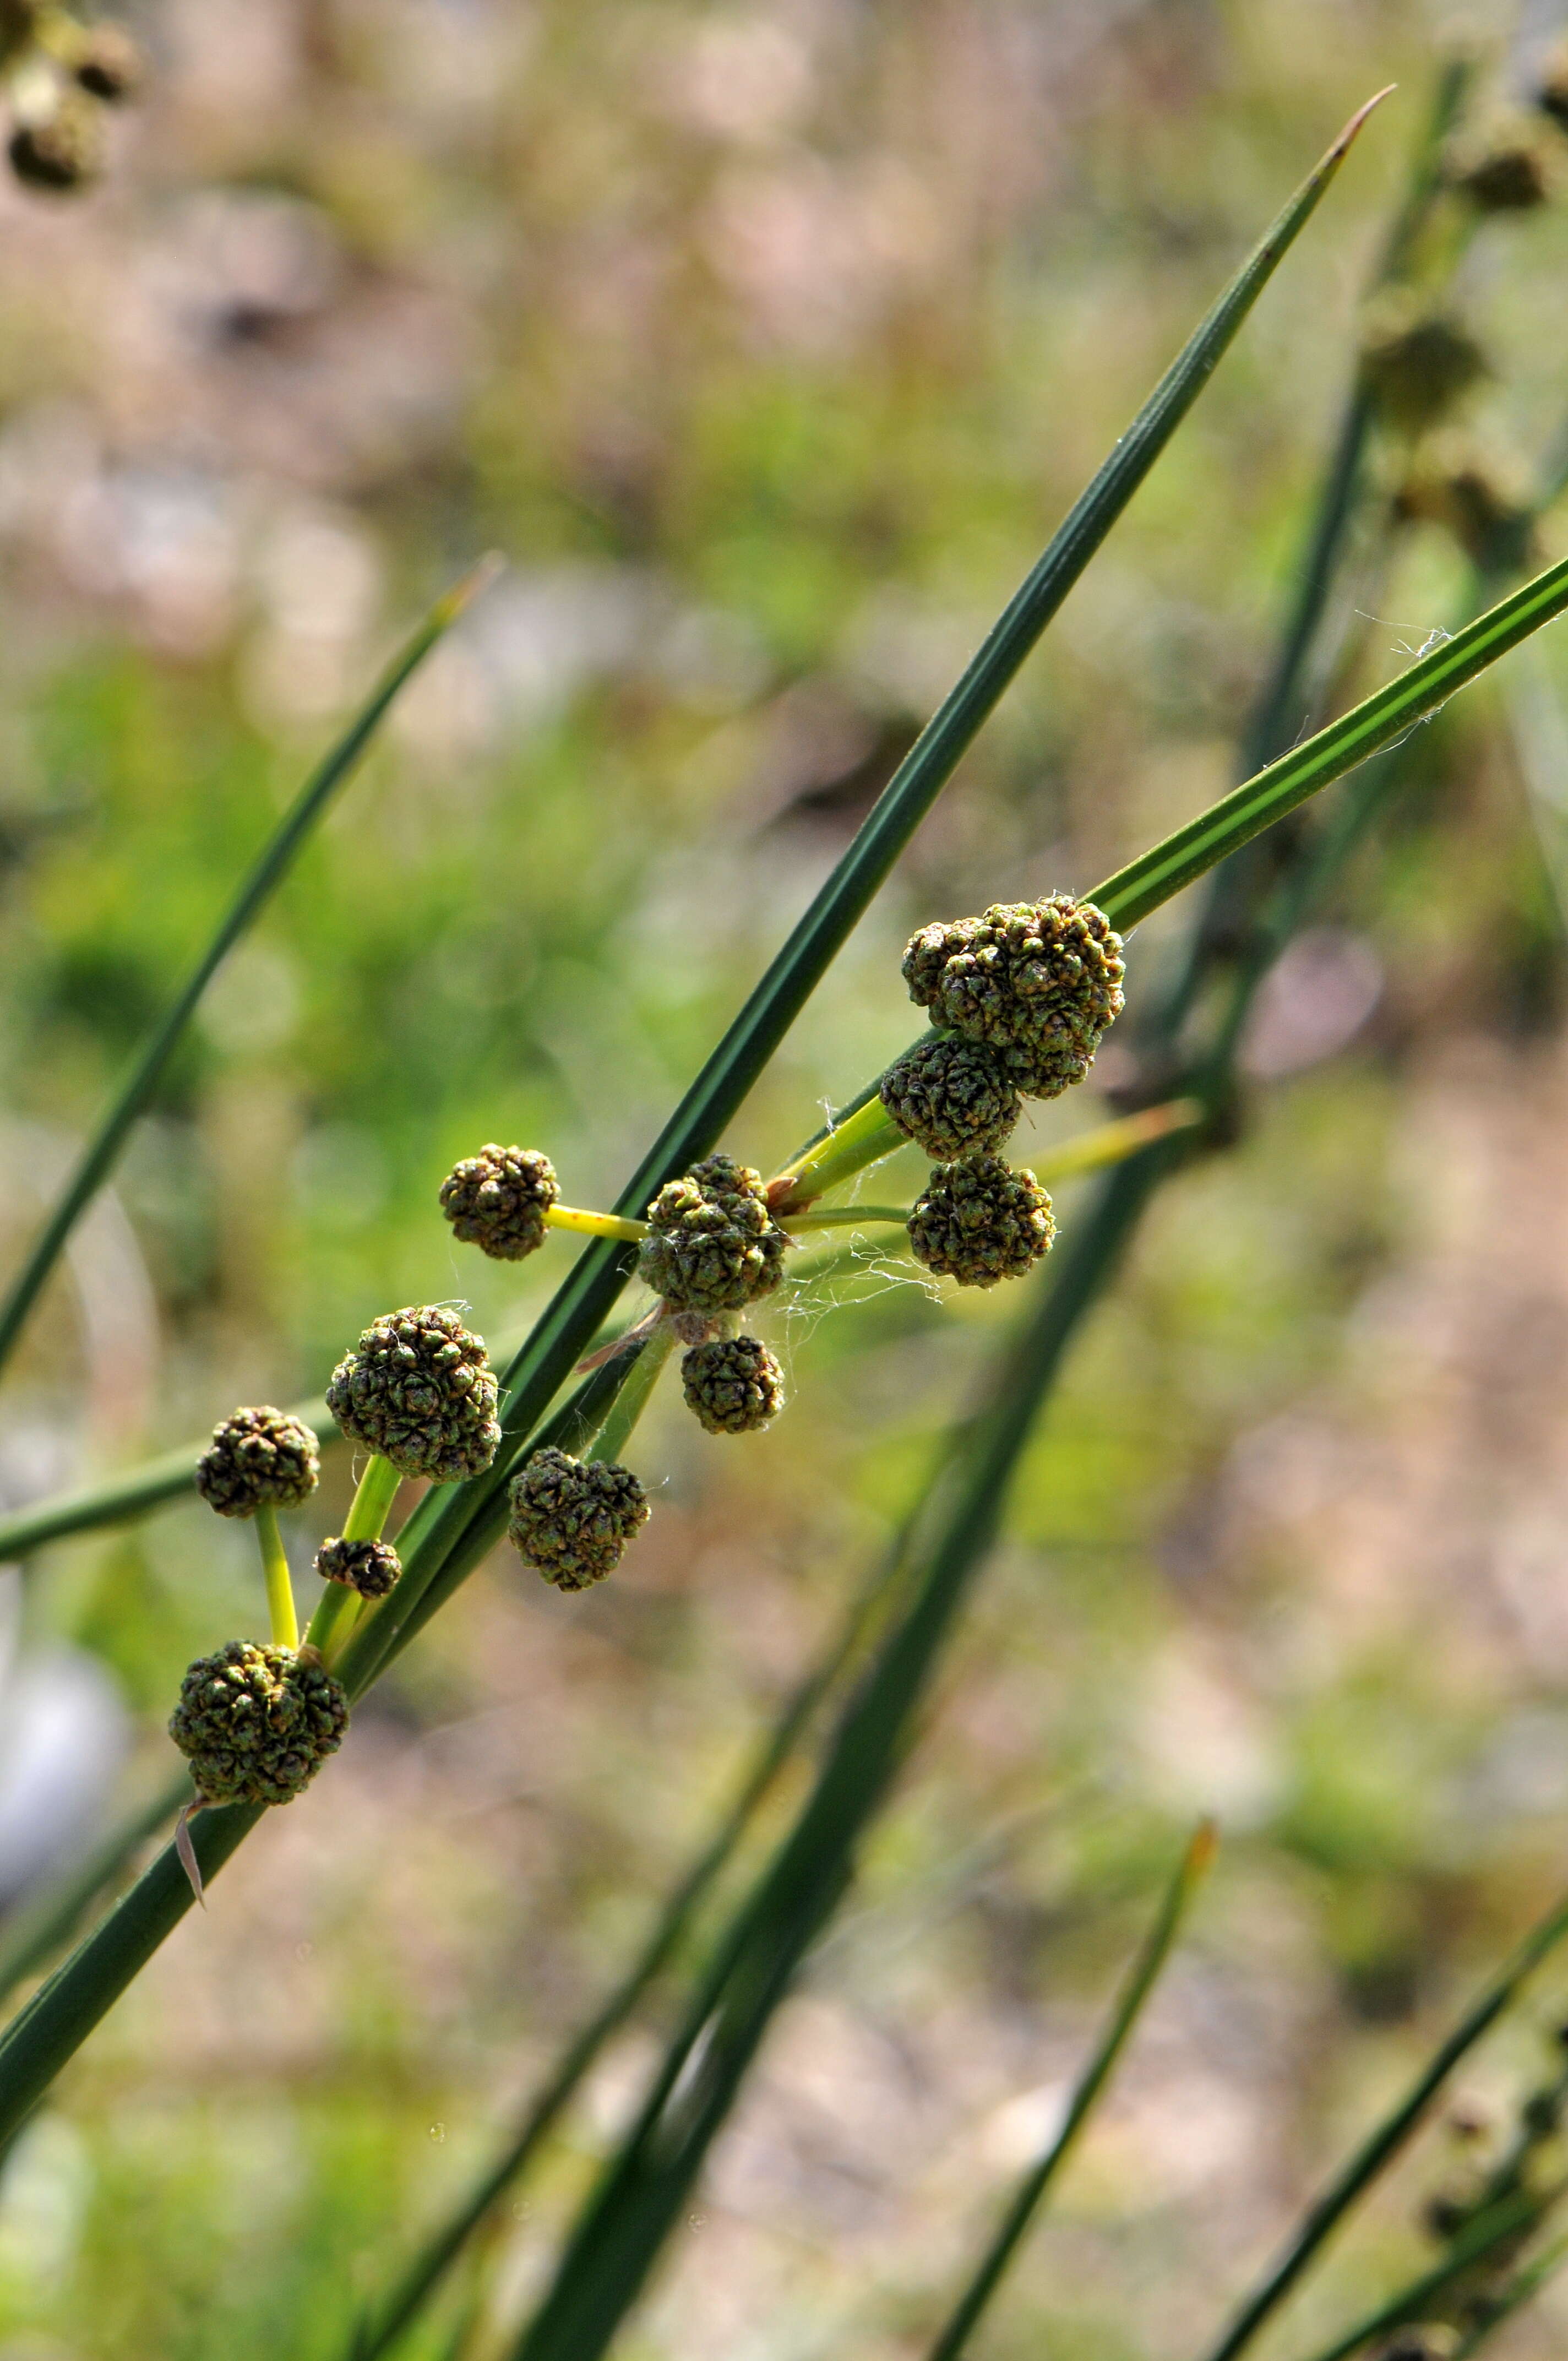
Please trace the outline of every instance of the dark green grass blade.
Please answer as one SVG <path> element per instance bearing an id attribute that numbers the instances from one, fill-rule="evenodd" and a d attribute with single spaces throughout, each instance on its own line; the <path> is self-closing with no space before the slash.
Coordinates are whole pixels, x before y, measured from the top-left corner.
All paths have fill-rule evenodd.
<path id="1" fill-rule="evenodd" d="M 0 1306 L 0 1368 L 7 1361 L 34 1303 L 58 1261 L 74 1225 L 111 1171 L 136 1122 L 147 1106 L 211 980 L 281 882 L 334 796 L 352 774 L 402 687 L 494 573 L 494 561 L 488 559 L 436 604 L 390 666 L 356 718 L 309 779 L 249 871 L 209 943 L 137 1059 Z"/>
<path id="2" fill-rule="evenodd" d="M 1052 1284 L 1030 1310 L 998 1364 L 981 1415 L 967 1426 L 928 1539 L 913 1547 L 908 1598 L 845 1713 L 798 1818 L 724 1938 L 634 2128 L 605 2171 L 568 2244 L 539 2311 L 517 2347 L 518 2361 L 598 2361 L 639 2292 L 691 2189 L 751 2062 L 802 1960 L 851 1878 L 860 1840 L 903 1760 L 945 1639 L 992 1544 L 1018 1459 L 1069 1343 L 1135 1224 L 1162 1159 L 1158 1148 L 1118 1170 L 1102 1191 L 1094 1217 L 1076 1230 Z"/>
<path id="3" fill-rule="evenodd" d="M 1403 674 L 1088 894 L 1124 931 L 1324 787 L 1398 740 L 1505 654 L 1568 608 L 1568 559 L 1544 570 Z"/>
<path id="4" fill-rule="evenodd" d="M 1174 1877 L 1158 1915 L 1129 1971 L 1094 2052 L 1074 2089 L 1065 2122 L 1046 2154 L 1028 2170 L 947 2323 L 932 2346 L 928 2361 L 959 2361 L 1047 2192 L 1087 2124 L 1167 1960 L 1214 1852 L 1215 1836 L 1212 1824 L 1204 1823 L 1195 1834 Z"/>
<path id="5" fill-rule="evenodd" d="M 718 1827 L 671 1893 L 639 1957 L 593 2018 L 569 2043 L 552 2077 L 515 2135 L 367 2321 L 351 2346 L 351 2361 L 379 2361 L 430 2298 L 499 2200 L 526 2169 L 608 2040 L 626 2020 L 683 1943 L 701 1904 L 729 1862 L 823 1700 L 856 1651 L 898 1566 L 896 1552 L 861 1589 L 822 1657 L 793 1691 L 756 1753 Z"/>
<path id="6" fill-rule="evenodd" d="M 124 1870 L 138 1850 L 166 1825 L 192 1795 L 190 1778 L 182 1767 L 175 1778 L 105 1837 L 72 1872 L 20 1911 L 0 1932 L 0 1997 L 42 1968 L 68 1939 L 92 1904 Z"/>
<path id="7" fill-rule="evenodd" d="M 1464 2336 L 1453 2354 L 1452 2361 L 1467 2361 L 1568 2263 L 1568 2237 L 1554 2241 L 1551 2248 L 1520 2272 L 1489 2304 L 1485 2317 Z"/>
<path id="8" fill-rule="evenodd" d="M 739 1106 L 1019 665 L 1186 412 L 1267 280 L 1325 192 L 1375 100 L 1358 112 L 1250 257 L 1106 462 L 909 756 L 693 1085 L 618 1205 L 638 1213 L 659 1185 L 710 1146 Z M 588 1246 L 507 1373 L 501 1422 L 512 1444 L 488 1475 L 422 1504 L 412 1521 L 404 1577 L 384 1607 L 356 1630 L 342 1660 L 343 1676 L 356 1694 L 368 1682 L 422 1593 L 441 1572 L 460 1579 L 479 1560 L 511 1462 L 610 1309 L 632 1266 L 629 1249 L 600 1242 Z M 171 1848 L 66 1961 L 0 2038 L 0 2137 L 29 2111 L 63 2063 L 162 1941 L 191 1899 Z M 193 1828 L 204 1877 L 240 1843 L 254 1817 L 230 1807 L 201 1815 Z"/>
<path id="9" fill-rule="evenodd" d="M 1207 2356 L 1209 2361 L 1230 2361 L 1250 2345 L 1340 2224 L 1411 2136 L 1448 2077 L 1511 2003 L 1526 1980 L 1568 1933 L 1568 1899 L 1563 1899 L 1538 1924 L 1451 2032 L 1396 2107 L 1384 2117 L 1310 2210 L 1276 2264 Z"/>
<path id="10" fill-rule="evenodd" d="M 1517 2191 L 1508 2200 L 1490 2210 L 1454 2242 L 1437 2265 L 1311 2357 L 1311 2361 L 1344 2361 L 1371 2343 L 1403 2326 L 1421 2323 L 1431 2317 L 1431 2308 L 1489 2253 L 1514 2238 L 1541 2215 L 1545 2200 Z"/>

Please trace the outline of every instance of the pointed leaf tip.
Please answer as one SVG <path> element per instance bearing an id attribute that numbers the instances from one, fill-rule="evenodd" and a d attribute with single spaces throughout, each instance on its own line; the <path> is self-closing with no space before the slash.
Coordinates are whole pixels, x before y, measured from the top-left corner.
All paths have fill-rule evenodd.
<path id="1" fill-rule="evenodd" d="M 1352 115 L 1330 150 L 1331 158 L 1337 159 L 1344 155 L 1371 115 L 1399 85 L 1391 83 L 1374 94 Z"/>
<path id="2" fill-rule="evenodd" d="M 490 550 L 438 602 L 434 613 L 436 620 L 444 627 L 456 620 L 494 582 L 504 569 L 506 562 L 502 553 Z"/>
<path id="3" fill-rule="evenodd" d="M 1186 1878 L 1194 1881 L 1207 1874 L 1216 1856 L 1219 1841 L 1219 1828 L 1215 1818 L 1206 1817 L 1199 1824 L 1189 1844 L 1184 1865 Z"/>

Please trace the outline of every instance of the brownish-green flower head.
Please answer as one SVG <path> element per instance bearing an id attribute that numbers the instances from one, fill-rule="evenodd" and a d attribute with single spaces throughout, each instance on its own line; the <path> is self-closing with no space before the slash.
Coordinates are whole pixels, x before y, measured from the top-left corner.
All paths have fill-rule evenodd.
<path id="1" fill-rule="evenodd" d="M 144 69 L 140 49 L 126 29 L 117 23 L 106 20 L 83 29 L 81 39 L 71 54 L 71 69 L 80 86 L 102 102 L 117 103 L 133 95 L 142 81 Z"/>
<path id="2" fill-rule="evenodd" d="M 476 1156 L 461 1159 L 441 1185 L 440 1202 L 457 1239 L 477 1245 L 488 1257 L 516 1261 L 534 1252 L 544 1240 L 546 1213 L 558 1202 L 560 1191 L 551 1160 L 541 1152 L 488 1144 Z"/>
<path id="3" fill-rule="evenodd" d="M 1368 310 L 1363 327 L 1361 359 L 1364 379 L 1381 410 L 1394 423 L 1412 433 L 1422 431 L 1451 410 L 1489 371 L 1485 351 L 1463 325 L 1446 315 L 1425 309 L 1409 291 L 1395 288 L 1383 293 Z"/>
<path id="4" fill-rule="evenodd" d="M 400 1474 L 446 1483 L 466 1479 L 490 1466 L 501 1434 L 495 1414 L 499 1385 L 488 1364 L 485 1345 L 447 1306 L 429 1305 L 406 1309 L 379 1318 L 363 1332 L 356 1348 L 339 1364 L 327 1389 L 327 1406 L 345 1436 L 388 1459 Z"/>
<path id="5" fill-rule="evenodd" d="M 784 1372 L 774 1355 L 754 1336 L 713 1339 L 686 1351 L 681 1363 L 685 1400 L 707 1433 L 739 1434 L 760 1431 L 784 1406 Z"/>
<path id="6" fill-rule="evenodd" d="M 935 1161 L 948 1161 L 970 1152 L 998 1148 L 1011 1134 L 1023 1112 L 1018 1092 L 1002 1052 L 960 1034 L 938 1034 L 922 1042 L 886 1072 L 879 1088 L 883 1105 L 899 1129 Z"/>
<path id="7" fill-rule="evenodd" d="M 716 1153 L 663 1188 L 647 1211 L 651 1229 L 640 1250 L 639 1275 L 674 1310 L 710 1316 L 741 1309 L 778 1286 L 789 1241 L 769 1211 L 760 1173 L 725 1155 Z"/>
<path id="8" fill-rule="evenodd" d="M 315 1433 L 301 1420 L 269 1406 L 240 1409 L 216 1426 L 210 1445 L 197 1464 L 196 1484 L 199 1493 L 220 1515 L 248 1519 L 261 1507 L 291 1508 L 302 1504 L 314 1489 L 319 1478 L 319 1445 Z"/>
<path id="9" fill-rule="evenodd" d="M 338 1749 L 349 1716 L 345 1694 L 314 1651 L 234 1641 L 188 1668 L 169 1728 L 175 1743 L 189 1759 L 198 1793 L 206 1803 L 285 1804 L 304 1788 L 328 1756 Z"/>
<path id="10" fill-rule="evenodd" d="M 641 1483 L 632 1471 L 618 1464 L 581 1461 L 551 1445 L 535 1452 L 510 1485 L 509 1538 L 526 1562 L 563 1592 L 587 1588 L 611 1573 L 650 1512 Z"/>
<path id="11" fill-rule="evenodd" d="M 1124 1006 L 1122 941 L 1102 912 L 1091 905 L 1058 894 L 1037 902 L 992 906 L 978 917 L 929 926 L 911 938 L 902 967 L 913 1001 L 928 1009 L 934 1024 L 991 1047 L 1001 1058 L 1018 1090 L 1027 1096 L 1052 1097 L 1086 1075 L 1102 1034 Z"/>
<path id="12" fill-rule="evenodd" d="M 1056 1231 L 1050 1199 L 1029 1170 L 1014 1170 L 992 1154 L 979 1154 L 938 1167 L 912 1211 L 907 1226 L 913 1255 L 926 1268 L 968 1286 L 989 1287 L 1003 1279 L 1023 1276 L 1051 1247 Z"/>
<path id="13" fill-rule="evenodd" d="M 28 186 L 53 192 L 71 192 L 95 179 L 104 168 L 104 140 L 99 111 L 85 94 L 69 90 L 60 94 L 47 115 L 16 126 L 7 146 L 10 163 L 15 176 Z"/>
<path id="14" fill-rule="evenodd" d="M 323 1579 L 342 1584 L 367 1599 L 379 1599 L 392 1589 L 401 1572 L 400 1559 L 392 1545 L 381 1540 L 330 1538 L 323 1543 L 315 1557 L 315 1570 Z"/>
<path id="15" fill-rule="evenodd" d="M 1545 203 L 1551 193 L 1550 166 L 1539 140 L 1530 132 L 1527 117 L 1523 126 L 1454 144 L 1445 161 L 1450 183 L 1483 213 L 1503 213 L 1532 210 Z"/>

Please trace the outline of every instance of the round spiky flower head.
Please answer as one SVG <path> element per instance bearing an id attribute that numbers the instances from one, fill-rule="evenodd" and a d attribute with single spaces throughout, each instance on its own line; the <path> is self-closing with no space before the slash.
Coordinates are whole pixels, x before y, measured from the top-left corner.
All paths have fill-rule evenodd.
<path id="1" fill-rule="evenodd" d="M 1028 1170 L 1014 1170 L 992 1154 L 977 1154 L 936 1168 L 906 1225 L 916 1259 L 935 1274 L 951 1276 L 961 1285 L 989 1287 L 1002 1279 L 1023 1276 L 1054 1242 L 1055 1225 L 1050 1199 Z"/>
<path id="2" fill-rule="evenodd" d="M 883 1076 L 880 1092 L 883 1105 L 900 1130 L 935 1161 L 949 1160 L 970 1152 L 999 1148 L 1015 1126 L 1022 1110 L 1017 1089 L 1002 1053 L 983 1042 L 953 1034 L 930 1037 L 900 1060 Z"/>
<path id="3" fill-rule="evenodd" d="M 611 1573 L 650 1512 L 641 1480 L 629 1469 L 617 1464 L 579 1461 L 554 1445 L 536 1451 L 510 1486 L 510 1510 L 508 1536 L 521 1556 L 559 1589 L 575 1592 L 589 1587 Z"/>
<path id="4" fill-rule="evenodd" d="M 784 1372 L 775 1356 L 754 1336 L 711 1339 L 686 1352 L 681 1362 L 685 1401 L 708 1433 L 738 1434 L 760 1431 L 784 1406 Z"/>
<path id="5" fill-rule="evenodd" d="M 325 1759 L 338 1748 L 349 1716 L 345 1694 L 313 1648 L 299 1651 L 235 1640 L 188 1667 L 169 1728 L 171 1738 L 189 1759 L 198 1793 L 205 1803 L 287 1804 L 308 1784 Z"/>
<path id="6" fill-rule="evenodd" d="M 534 1252 L 544 1241 L 546 1212 L 559 1201 L 559 1186 L 551 1160 L 541 1152 L 488 1144 L 475 1156 L 459 1160 L 441 1186 L 439 1202 L 458 1239 L 477 1245 L 486 1255 L 497 1259 L 518 1260 Z"/>
<path id="7" fill-rule="evenodd" d="M 269 1406 L 240 1409 L 215 1427 L 211 1444 L 196 1466 L 196 1487 L 201 1495 L 221 1516 L 248 1519 L 261 1507 L 290 1508 L 300 1505 L 315 1488 L 319 1477 L 319 1447 L 316 1433 L 301 1420 Z"/>
<path id="8" fill-rule="evenodd" d="M 316 1573 L 323 1579 L 344 1585 L 367 1599 L 378 1599 L 391 1590 L 401 1573 L 400 1559 L 392 1545 L 381 1540 L 333 1537 L 323 1542 L 314 1560 Z"/>
<path id="9" fill-rule="evenodd" d="M 1383 293 L 1367 311 L 1362 334 L 1361 361 L 1365 381 L 1387 416 L 1413 433 L 1431 424 L 1488 372 L 1485 351 L 1461 324 L 1447 316 L 1424 309 L 1409 291 L 1395 288 Z"/>
<path id="10" fill-rule="evenodd" d="M 71 61 L 75 79 L 83 89 L 101 101 L 115 103 L 133 95 L 142 81 L 143 62 L 140 49 L 129 33 L 120 24 L 106 20 L 84 29 L 80 45 L 74 49 Z"/>
<path id="11" fill-rule="evenodd" d="M 343 1433 L 389 1460 L 400 1474 L 445 1483 L 465 1479 L 489 1466 L 501 1433 L 495 1414 L 499 1383 L 488 1365 L 485 1345 L 445 1306 L 407 1307 L 378 1319 L 363 1332 L 356 1348 L 339 1364 L 327 1389 L 327 1404 Z"/>
<path id="12" fill-rule="evenodd" d="M 103 168 L 104 144 L 99 111 L 84 94 L 68 90 L 59 97 L 48 114 L 17 125 L 7 146 L 10 163 L 16 176 L 29 186 L 56 192 L 71 192 L 96 178 Z"/>
<path id="13" fill-rule="evenodd" d="M 929 1009 L 933 1023 L 989 1045 L 998 1052 L 1019 1090 L 1028 1096 L 1050 1097 L 1084 1078 L 1102 1033 L 1123 1008 L 1122 940 L 1095 906 L 1057 894 L 1036 903 L 993 905 L 979 917 L 927 927 L 910 939 L 902 967 L 913 1001 Z"/>
<path id="14" fill-rule="evenodd" d="M 676 1311 L 712 1315 L 740 1310 L 778 1285 L 789 1240 L 771 1217 L 760 1173 L 725 1155 L 716 1153 L 663 1188 L 647 1210 L 652 1230 L 641 1247 L 639 1271 L 644 1282 Z"/>

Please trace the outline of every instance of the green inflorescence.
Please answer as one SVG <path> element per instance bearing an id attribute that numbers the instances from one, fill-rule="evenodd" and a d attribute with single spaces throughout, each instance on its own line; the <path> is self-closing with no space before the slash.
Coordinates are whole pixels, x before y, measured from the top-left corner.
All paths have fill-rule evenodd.
<path id="1" fill-rule="evenodd" d="M 441 1185 L 440 1202 L 457 1239 L 478 1246 L 487 1256 L 501 1260 L 519 1260 L 537 1250 L 544 1239 L 546 1212 L 559 1201 L 559 1188 L 553 1163 L 542 1152 L 492 1144 L 484 1146 L 477 1155 L 460 1160 Z"/>
<path id="2" fill-rule="evenodd" d="M 922 1042 L 884 1073 L 879 1091 L 883 1106 L 900 1130 L 935 1161 L 948 1161 L 970 1152 L 999 1148 L 1014 1128 L 1022 1111 L 1018 1091 L 1002 1053 L 986 1043 L 958 1034 L 938 1034 Z"/>
<path id="3" fill-rule="evenodd" d="M 743 1308 L 778 1285 L 789 1240 L 771 1216 L 760 1173 L 723 1154 L 715 1154 L 662 1189 L 648 1209 L 650 1233 L 640 1249 L 640 1276 L 672 1309 L 711 1317 Z"/>
<path id="4" fill-rule="evenodd" d="M 323 1579 L 345 1586 L 367 1599 L 378 1599 L 390 1591 L 401 1574 L 401 1564 L 395 1547 L 382 1540 L 332 1537 L 323 1542 L 315 1558 L 315 1571 Z"/>
<path id="5" fill-rule="evenodd" d="M 1362 334 L 1361 365 L 1364 379 L 1381 410 L 1396 424 L 1413 433 L 1425 429 L 1446 413 L 1488 372 L 1485 351 L 1461 323 L 1424 306 L 1407 289 L 1387 290 L 1367 312 Z"/>
<path id="6" fill-rule="evenodd" d="M 1036 903 L 993 905 L 978 917 L 928 926 L 911 938 L 902 967 L 913 1001 L 929 1010 L 934 1024 L 993 1048 L 1025 1096 L 1053 1097 L 1086 1075 L 1102 1034 L 1122 1009 L 1124 970 L 1121 939 L 1100 909 L 1058 894 Z"/>
<path id="7" fill-rule="evenodd" d="M 535 1452 L 510 1487 L 510 1514 L 508 1537 L 522 1557 L 559 1589 L 575 1592 L 589 1587 L 611 1573 L 650 1512 L 641 1483 L 633 1471 L 614 1463 L 581 1461 L 552 1445 Z"/>
<path id="8" fill-rule="evenodd" d="M 319 1444 L 314 1432 L 300 1419 L 269 1406 L 240 1409 L 215 1427 L 211 1444 L 197 1464 L 195 1481 L 199 1493 L 218 1514 L 232 1518 L 249 1518 L 261 1507 L 290 1508 L 300 1505 L 315 1488 L 319 1477 Z"/>
<path id="9" fill-rule="evenodd" d="M 234 1640 L 188 1668 L 169 1728 L 170 1736 L 190 1761 L 197 1790 L 204 1803 L 285 1804 L 302 1790 L 339 1745 L 349 1717 L 345 1694 L 312 1648 L 300 1651 Z"/>
<path id="10" fill-rule="evenodd" d="M 685 1353 L 681 1371 L 685 1400 L 708 1433 L 737 1434 L 759 1431 L 784 1406 L 784 1372 L 774 1355 L 754 1336 L 712 1339 Z"/>
<path id="11" fill-rule="evenodd" d="M 428 1477 L 440 1484 L 462 1480 L 483 1471 L 494 1457 L 501 1432 L 495 1416 L 499 1385 L 488 1364 L 485 1345 L 447 1307 L 426 1305 L 383 1315 L 363 1332 L 356 1348 L 339 1364 L 327 1389 L 327 1406 L 345 1434 L 385 1457 L 403 1477 Z"/>
<path id="12" fill-rule="evenodd" d="M 1055 1225 L 1049 1196 L 1028 1170 L 1014 1170 L 993 1154 L 979 1154 L 937 1167 L 912 1211 L 907 1228 L 915 1258 L 935 1274 L 953 1277 L 960 1285 L 988 1287 L 1004 1279 L 1023 1276 L 1054 1242 Z"/>

